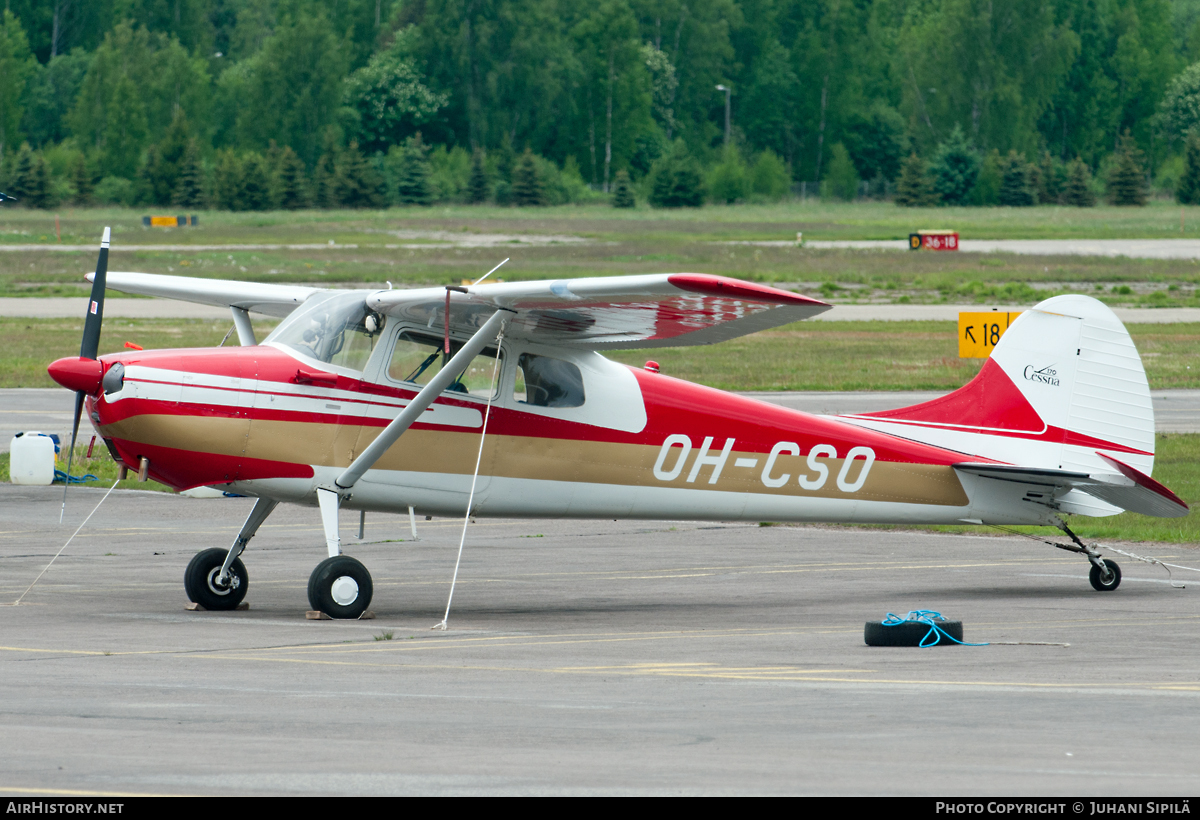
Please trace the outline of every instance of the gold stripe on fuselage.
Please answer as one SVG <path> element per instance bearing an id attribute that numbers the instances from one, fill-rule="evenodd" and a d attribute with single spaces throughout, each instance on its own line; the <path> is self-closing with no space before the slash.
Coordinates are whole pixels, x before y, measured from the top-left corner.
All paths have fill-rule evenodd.
<path id="1" fill-rule="evenodd" d="M 779 495 L 954 506 L 965 506 L 969 500 L 952 466 L 875 461 L 860 490 L 844 493 L 836 484 L 844 459 L 819 458 L 828 468 L 828 478 L 819 490 L 807 490 L 798 485 L 799 475 L 811 475 L 804 457 L 780 455 L 771 471 L 774 476 L 789 475 L 787 483 L 774 489 L 762 481 L 767 453 L 731 451 L 716 483 L 710 483 L 713 467 L 704 465 L 693 482 L 686 481 L 697 453 L 694 449 L 674 480 L 662 481 L 653 474 L 661 446 L 492 434 L 486 439 L 480 473 L 498 477 Z M 237 418 L 144 414 L 103 427 L 104 436 L 192 451 L 265 460 L 344 468 L 381 432 L 381 427 Z M 474 471 L 480 432 L 410 429 L 375 465 L 373 469 L 469 475 Z M 738 458 L 754 459 L 755 467 L 736 467 Z M 848 469 L 854 477 L 863 466 L 861 460 Z"/>

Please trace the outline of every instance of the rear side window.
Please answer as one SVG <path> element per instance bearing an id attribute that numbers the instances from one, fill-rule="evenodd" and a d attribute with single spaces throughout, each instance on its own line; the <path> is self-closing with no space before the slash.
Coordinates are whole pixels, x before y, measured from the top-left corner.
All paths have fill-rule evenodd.
<path id="1" fill-rule="evenodd" d="M 585 399 L 583 380 L 579 368 L 572 363 L 540 355 L 524 353 L 519 356 L 514 389 L 514 397 L 517 402 L 537 407 L 567 408 L 583 406 Z"/>

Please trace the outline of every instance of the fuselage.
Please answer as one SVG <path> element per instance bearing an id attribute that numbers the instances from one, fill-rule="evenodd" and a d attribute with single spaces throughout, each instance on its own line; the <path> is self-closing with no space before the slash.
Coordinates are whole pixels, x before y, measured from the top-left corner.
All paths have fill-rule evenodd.
<path id="1" fill-rule="evenodd" d="M 595 352 L 544 351 L 529 345 L 505 345 L 492 398 L 446 391 L 363 478 L 342 505 L 354 509 L 463 515 L 478 458 L 479 470 L 472 513 L 485 516 L 928 523 L 1044 523 L 1048 511 L 996 492 L 980 493 L 951 466 L 965 455 L 827 417 L 807 414 L 612 362 Z M 125 371 L 119 389 L 88 400 L 90 418 L 117 456 L 132 468 L 146 457 L 152 478 L 179 489 L 205 485 L 295 503 L 315 504 L 317 487 L 330 484 L 417 393 L 419 386 L 391 378 L 379 353 L 359 372 L 340 372 L 283 346 L 269 343 L 253 347 L 135 352 L 103 357 L 106 370 L 119 362 Z M 538 406 L 520 388 L 515 366 L 523 355 L 549 353 L 575 367 L 582 381 L 580 403 L 568 407 Z"/>

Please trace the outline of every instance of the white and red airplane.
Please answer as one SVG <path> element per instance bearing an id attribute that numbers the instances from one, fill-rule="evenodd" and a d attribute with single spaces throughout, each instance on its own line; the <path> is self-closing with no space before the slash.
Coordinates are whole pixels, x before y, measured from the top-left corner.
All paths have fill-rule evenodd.
<path id="1" fill-rule="evenodd" d="M 940 524 L 1052 525 L 1062 529 L 1091 564 L 1091 583 L 1098 591 L 1117 588 L 1121 570 L 1070 531 L 1066 515 L 1106 516 L 1129 510 L 1162 518 L 1187 515 L 1188 505 L 1152 477 L 1155 417 L 1139 354 L 1122 324 L 1102 303 L 1085 296 L 1059 296 L 1040 303 L 1012 324 L 974 381 L 945 397 L 899 410 L 833 417 L 811 415 L 614 363 L 601 350 L 711 344 L 814 316 L 832 306 L 795 293 L 718 276 L 685 273 L 394 290 L 336 290 L 118 272 L 107 273 L 107 229 L 95 275 L 81 356 L 55 361 L 48 369 L 55 381 L 77 392 L 76 429 L 81 405 L 118 462 L 179 490 L 207 485 L 258 499 L 231 548 L 202 550 L 186 569 L 185 588 L 191 600 L 213 610 L 234 608 L 246 594 L 248 577 L 239 554 L 280 502 L 320 506 L 328 553 L 309 579 L 310 606 L 338 618 L 357 618 L 371 602 L 371 578 L 363 564 L 341 552 L 338 509 L 445 515 Z M 106 284 L 114 290 L 230 307 L 241 347 L 129 352 L 96 357 Z M 248 312 L 284 318 L 266 340 L 256 341 Z"/>

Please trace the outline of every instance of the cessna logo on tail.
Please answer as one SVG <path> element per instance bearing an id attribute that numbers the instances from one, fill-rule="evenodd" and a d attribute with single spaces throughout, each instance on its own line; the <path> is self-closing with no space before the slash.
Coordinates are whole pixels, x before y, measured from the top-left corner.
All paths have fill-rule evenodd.
<path id="1" fill-rule="evenodd" d="M 1057 371 L 1053 369 L 1053 365 L 1047 366 L 1039 370 L 1035 370 L 1031 365 L 1027 365 L 1023 374 L 1025 379 L 1030 381 L 1043 383 L 1052 386 L 1057 387 L 1061 384 L 1057 376 Z"/>

